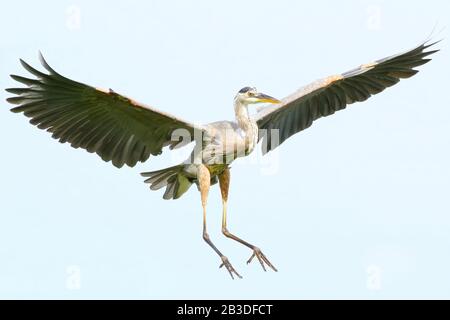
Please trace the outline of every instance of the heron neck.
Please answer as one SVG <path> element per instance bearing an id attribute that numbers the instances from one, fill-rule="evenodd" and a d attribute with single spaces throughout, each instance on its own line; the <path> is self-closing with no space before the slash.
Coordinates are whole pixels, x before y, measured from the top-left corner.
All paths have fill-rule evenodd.
<path id="1" fill-rule="evenodd" d="M 249 115 L 248 109 L 246 104 L 244 104 L 237 100 L 235 100 L 235 106 L 234 104 L 235 113 L 235 117 L 238 124 L 240 128 L 244 130 L 246 132 L 250 131 L 252 129 L 250 116 Z"/>

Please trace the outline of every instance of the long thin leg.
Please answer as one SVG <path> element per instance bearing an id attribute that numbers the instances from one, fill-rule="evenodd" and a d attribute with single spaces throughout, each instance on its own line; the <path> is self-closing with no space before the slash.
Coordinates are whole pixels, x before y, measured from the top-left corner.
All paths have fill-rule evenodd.
<path id="1" fill-rule="evenodd" d="M 208 232 L 207 234 L 206 211 L 207 200 L 208 196 L 210 187 L 210 173 L 208 169 L 203 165 L 199 165 L 198 170 L 197 177 L 199 182 L 203 212 L 203 238 L 206 243 L 219 255 L 222 261 L 221 267 L 225 266 L 228 271 L 234 280 L 234 274 L 241 278 L 242 278 L 235 270 L 229 261 L 227 257 L 223 255 L 213 243 L 210 239 Z"/>
<path id="2" fill-rule="evenodd" d="M 265 272 L 266 270 L 265 264 L 277 272 L 277 270 L 262 252 L 259 248 L 249 243 L 230 233 L 227 228 L 227 205 L 229 188 L 230 180 L 230 170 L 226 169 L 219 177 L 219 182 L 221 191 L 223 207 L 222 222 L 222 232 L 225 236 L 238 242 L 248 247 L 253 250 L 253 254 L 247 262 L 249 264 L 252 260 L 256 256 Z"/>

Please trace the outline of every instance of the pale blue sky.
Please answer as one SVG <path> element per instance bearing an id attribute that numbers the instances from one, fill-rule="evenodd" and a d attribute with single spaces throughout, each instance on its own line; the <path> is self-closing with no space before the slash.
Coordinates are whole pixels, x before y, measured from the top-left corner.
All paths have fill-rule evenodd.
<path id="1" fill-rule="evenodd" d="M 211 191 L 208 220 L 211 237 L 245 279 L 232 281 L 224 270 L 218 270 L 219 259 L 201 238 L 201 209 L 199 195 L 194 188 L 179 201 L 162 201 L 162 193 L 149 191 L 138 173 L 168 166 L 173 158 L 169 153 L 131 169 L 117 169 L 89 153 L 56 143 L 48 134 L 29 125 L 23 116 L 8 112 L 10 106 L 4 102 L 0 112 L 2 155 L 0 162 L 0 298 L 408 298 L 450 298 L 450 167 L 450 102 L 448 78 L 450 58 L 447 40 L 439 45 L 443 51 L 416 76 L 366 102 L 315 123 L 313 127 L 289 140 L 280 149 L 275 175 L 263 173 L 264 164 L 237 161 L 233 166 L 229 210 L 230 230 L 261 247 L 280 272 L 263 272 L 258 264 L 244 264 L 252 252 L 220 234 L 221 200 L 217 186 Z M 120 92 L 189 120 L 203 122 L 233 118 L 232 99 L 239 88 L 250 84 L 273 96 L 283 97 L 308 82 L 413 47 L 426 38 L 437 22 L 440 30 L 450 19 L 449 1 L 202 1 L 57 1 L 17 1 L 4 3 L 0 12 L 2 47 L 0 54 L 0 88 L 16 86 L 7 74 L 25 74 L 17 61 L 20 57 L 37 66 L 39 49 L 56 70 L 73 79 Z M 437 37 L 449 39 L 447 28 Z M 2 89 L 0 97 L 2 102 L 8 96 Z"/>

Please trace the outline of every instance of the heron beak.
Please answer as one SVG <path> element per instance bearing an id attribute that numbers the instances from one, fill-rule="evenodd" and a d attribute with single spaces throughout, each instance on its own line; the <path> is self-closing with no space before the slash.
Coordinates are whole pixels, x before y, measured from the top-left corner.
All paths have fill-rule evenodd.
<path id="1" fill-rule="evenodd" d="M 266 103 L 277 104 L 281 103 L 281 101 L 275 98 L 268 95 L 262 93 L 258 93 L 255 97 L 258 101 L 260 103 Z"/>

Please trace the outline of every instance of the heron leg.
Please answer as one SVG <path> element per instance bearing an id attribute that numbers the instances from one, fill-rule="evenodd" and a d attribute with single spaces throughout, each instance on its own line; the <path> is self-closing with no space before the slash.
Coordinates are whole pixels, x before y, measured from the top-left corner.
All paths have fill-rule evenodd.
<path id="1" fill-rule="evenodd" d="M 262 252 L 259 248 L 236 236 L 229 232 L 227 228 L 227 207 L 228 195 L 230 180 L 230 170 L 226 169 L 219 177 L 219 181 L 222 198 L 223 207 L 222 222 L 222 232 L 226 237 L 234 240 L 248 247 L 253 250 L 253 254 L 247 262 L 248 264 L 256 257 L 260 263 L 264 271 L 266 271 L 265 264 L 275 271 L 277 270 Z"/>
<path id="2" fill-rule="evenodd" d="M 206 211 L 207 200 L 208 196 L 210 187 L 210 173 L 206 166 L 202 164 L 198 167 L 197 179 L 198 178 L 200 189 L 201 197 L 203 212 L 203 238 L 206 243 L 219 255 L 222 261 L 220 267 L 221 269 L 224 265 L 234 280 L 234 275 L 240 278 L 242 278 L 235 270 L 229 261 L 227 257 L 223 255 L 220 251 L 213 243 L 210 239 L 208 232 L 207 234 Z"/>

